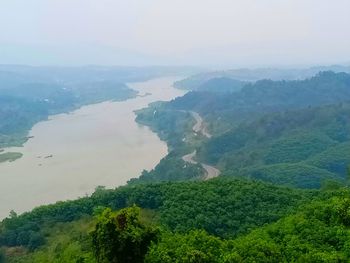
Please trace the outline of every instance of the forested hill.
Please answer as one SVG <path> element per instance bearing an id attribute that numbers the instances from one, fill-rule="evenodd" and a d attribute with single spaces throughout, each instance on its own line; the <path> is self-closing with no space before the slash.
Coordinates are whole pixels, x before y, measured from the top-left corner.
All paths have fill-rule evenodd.
<path id="1" fill-rule="evenodd" d="M 114 190 L 105 190 L 99 187 L 92 196 L 79 199 L 75 201 L 63 202 L 48 206 L 43 206 L 35 209 L 31 212 L 18 216 L 13 213 L 10 218 L 6 219 L 1 223 L 0 234 L 0 243 L 10 262 L 76 262 L 79 258 L 89 260 L 77 262 L 95 262 L 90 256 L 93 249 L 93 244 L 90 240 L 89 233 L 93 228 L 95 222 L 91 215 L 99 215 L 106 206 L 114 210 L 124 208 L 135 204 L 143 208 L 147 216 L 147 221 L 163 227 L 165 237 L 173 231 L 185 236 L 188 231 L 200 229 L 218 237 L 229 239 L 245 234 L 268 223 L 275 222 L 279 219 L 296 210 L 299 205 L 306 203 L 313 199 L 322 197 L 326 193 L 285 188 L 262 183 L 242 180 L 234 180 L 227 178 L 220 178 L 210 181 L 154 184 L 120 187 Z M 183 246 L 192 246 L 184 241 Z"/>
<path id="2" fill-rule="evenodd" d="M 235 92 L 240 90 L 249 82 L 245 82 L 224 77 L 219 77 L 221 78 L 214 78 L 207 81 L 200 85 L 196 90 L 199 91 L 220 92 L 225 92 L 223 93 L 231 92 Z"/>
<path id="3" fill-rule="evenodd" d="M 321 71 L 326 71 L 341 72 L 350 73 L 350 66 L 336 66 L 329 66 L 295 69 L 266 68 L 248 69 L 236 69 L 220 71 L 212 71 L 200 73 L 189 77 L 179 81 L 175 82 L 175 87 L 182 89 L 190 90 L 194 91 L 199 90 L 202 85 L 209 81 L 213 79 L 218 79 L 223 78 L 228 79 L 232 79 L 236 81 L 249 82 L 253 82 L 258 81 L 262 79 L 268 79 L 276 81 L 283 80 L 287 81 L 294 80 L 301 80 L 309 78 L 315 75 Z"/>
<path id="4" fill-rule="evenodd" d="M 198 179 L 198 171 L 191 176 L 187 173 L 188 169 L 182 169 L 182 166 L 187 167 L 181 160 L 181 156 L 196 149 L 198 161 L 216 166 L 226 175 L 235 176 L 242 176 L 295 187 L 308 188 L 319 188 L 327 181 L 334 181 L 343 184 L 346 177 L 347 167 L 350 163 L 349 151 L 350 117 L 350 75 L 345 73 L 322 72 L 308 80 L 288 81 L 278 81 L 264 80 L 249 84 L 239 91 L 233 92 L 191 92 L 170 102 L 151 106 L 150 108 L 138 113 L 138 119 L 150 126 L 175 149 L 150 174 L 144 173 L 139 180 L 144 181 L 191 179 Z M 200 136 L 190 136 L 191 128 L 185 128 L 191 117 L 185 112 L 194 111 L 199 113 L 204 119 L 207 127 L 214 136 L 208 139 Z M 175 172 L 176 163 L 176 174 L 168 172 L 166 168 L 173 167 Z"/>
<path id="5" fill-rule="evenodd" d="M 279 184 L 285 184 L 300 187 L 320 188 L 322 181 L 327 179 L 344 181 L 347 171 L 347 167 L 350 163 L 350 103 L 345 103 L 302 109 L 265 115 L 255 121 L 243 123 L 227 132 L 217 136 L 202 144 L 198 152 L 199 156 L 207 162 L 218 165 L 222 169 L 233 175 L 239 174 Z"/>
<path id="6" fill-rule="evenodd" d="M 347 244 L 350 234 L 348 210 L 350 206 L 348 189 L 317 191 L 309 191 L 285 188 L 257 182 L 224 178 L 202 182 L 165 183 L 122 187 L 112 190 L 97 189 L 93 195 L 75 201 L 61 202 L 53 205 L 36 208 L 31 212 L 18 216 L 14 213 L 0 224 L 0 261 L 9 263 L 78 262 L 117 262 L 118 257 L 123 262 L 201 262 L 218 262 L 222 263 L 237 262 L 324 262 L 348 262 L 350 256 L 347 252 Z M 106 207 L 119 210 L 116 214 Z M 133 204 L 137 204 L 142 210 L 137 209 Z"/>
<path id="7" fill-rule="evenodd" d="M 169 106 L 176 109 L 193 110 L 205 115 L 215 115 L 219 117 L 223 117 L 227 116 L 238 120 L 258 114 L 266 113 L 284 110 L 301 108 L 342 102 L 350 100 L 350 75 L 345 73 L 322 72 L 315 76 L 307 80 L 289 81 L 280 81 L 262 80 L 255 83 L 246 85 L 239 91 L 229 94 L 224 94 L 216 92 L 191 92 L 182 97 L 171 102 Z"/>

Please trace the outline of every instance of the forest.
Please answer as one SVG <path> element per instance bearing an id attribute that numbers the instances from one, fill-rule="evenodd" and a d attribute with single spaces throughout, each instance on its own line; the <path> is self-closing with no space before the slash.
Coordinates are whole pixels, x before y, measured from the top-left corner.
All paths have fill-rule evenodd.
<path id="1" fill-rule="evenodd" d="M 207 82 L 212 83 L 217 79 L 223 79 L 232 83 L 239 83 L 243 84 L 246 82 L 255 82 L 264 79 L 269 79 L 274 81 L 285 80 L 301 80 L 312 77 L 318 73 L 324 71 L 332 71 L 337 73 L 340 72 L 350 73 L 350 66 L 335 65 L 331 66 L 320 66 L 308 68 L 246 68 L 223 70 L 201 72 L 181 80 L 174 82 L 175 87 L 182 89 L 194 91 L 201 90 L 203 85 L 206 86 Z M 211 90 L 216 92 L 216 89 Z"/>
<path id="2" fill-rule="evenodd" d="M 121 234 L 111 234 L 109 224 L 118 224 L 124 221 L 116 220 L 118 213 L 132 213 L 134 218 L 127 221 L 126 235 L 137 235 L 139 247 L 145 246 L 144 250 L 127 251 L 129 256 L 142 257 L 141 261 L 121 260 L 120 262 L 167 262 L 191 262 L 253 262 L 258 258 L 262 260 L 256 262 L 304 261 L 311 262 L 327 262 L 331 258 L 339 262 L 350 260 L 346 250 L 346 245 L 349 226 L 349 190 L 340 186 L 324 188 L 320 190 L 306 190 L 283 187 L 257 181 L 221 177 L 207 181 L 147 184 L 120 187 L 110 191 L 99 186 L 91 197 L 39 207 L 30 212 L 19 215 L 12 212 L 10 216 L 2 222 L 0 241 L 9 262 L 115 262 L 112 259 L 135 244 L 125 247 L 124 242 L 116 242 L 114 238 L 127 238 Z M 146 237 L 142 237 L 146 230 L 156 235 L 151 241 Z"/>
<path id="3" fill-rule="evenodd" d="M 348 155 L 349 128 L 350 75 L 345 73 L 321 72 L 315 76 L 304 80 L 282 81 L 261 80 L 254 83 L 246 84 L 242 89 L 232 92 L 219 92 L 200 91 L 190 92 L 185 95 L 170 102 L 152 105 L 148 108 L 138 112 L 137 121 L 147 124 L 172 146 L 170 154 L 162 162 L 168 162 L 171 156 L 175 163 L 176 156 L 181 163 L 181 156 L 195 149 L 199 160 L 216 166 L 227 176 L 251 178 L 298 188 L 320 188 L 325 181 L 334 181 L 344 185 L 347 168 L 350 162 Z M 194 136 L 190 126 L 180 122 L 190 117 L 188 111 L 198 112 L 204 119 L 210 132 L 213 136 L 209 139 L 202 136 Z M 168 180 L 191 179 L 185 171 L 176 168 L 178 174 Z M 138 181 L 146 180 L 147 172 Z M 152 171 L 153 178 L 160 166 Z M 177 121 L 173 121 L 176 115 Z"/>

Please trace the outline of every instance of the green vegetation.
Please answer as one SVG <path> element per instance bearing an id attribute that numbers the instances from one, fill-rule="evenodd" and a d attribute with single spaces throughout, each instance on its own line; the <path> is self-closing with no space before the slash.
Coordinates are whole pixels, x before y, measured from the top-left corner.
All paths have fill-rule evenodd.
<path id="1" fill-rule="evenodd" d="M 8 244 L 4 249 L 4 254 L 9 263 L 20 262 L 140 262 L 327 262 L 348 262 L 350 256 L 348 249 L 350 230 L 349 220 L 350 194 L 348 189 L 321 192 L 290 189 L 257 182 L 242 181 L 222 178 L 204 182 L 168 183 L 127 187 L 121 187 L 115 190 L 106 190 L 99 188 L 92 197 L 38 208 L 32 212 L 19 216 L 14 215 L 2 223 L 0 236 L 3 244 L 4 233 L 10 229 L 23 228 L 23 223 L 30 220 L 34 224 L 44 220 L 37 232 L 46 239 L 39 247 L 17 247 Z M 121 208 L 136 203 L 145 209 L 140 209 L 134 206 L 114 212 L 104 206 L 107 205 Z"/>
<path id="2" fill-rule="evenodd" d="M 245 86 L 239 91 L 230 94 L 217 92 L 191 92 L 182 97 L 176 99 L 168 104 L 169 108 L 180 110 L 192 110 L 198 112 L 206 119 L 210 121 L 213 119 L 220 118 L 222 122 L 229 122 L 233 127 L 244 121 L 250 121 L 269 113 L 300 109 L 316 106 L 339 103 L 348 101 L 350 97 L 350 75 L 345 73 L 321 72 L 317 76 L 301 81 L 282 81 L 260 80 L 253 84 L 249 84 Z"/>
<path id="3" fill-rule="evenodd" d="M 182 160 L 182 156 L 194 150 L 203 140 L 202 136 L 198 136 L 194 134 L 192 128 L 195 122 L 195 121 L 190 113 L 186 111 L 169 110 L 164 107 L 165 103 L 152 103 L 149 107 L 136 112 L 137 115 L 136 120 L 140 124 L 149 126 L 162 140 L 166 141 L 169 148 L 169 154 L 164 158 L 160 162 L 152 171 L 143 171 L 139 178 L 136 178 L 129 181 L 129 184 L 148 183 L 153 182 L 170 181 L 198 180 L 202 178 L 204 171 L 200 164 L 191 164 Z"/>
<path id="4" fill-rule="evenodd" d="M 275 221 L 294 210 L 299 205 L 307 201 L 318 193 L 314 192 L 290 189 L 257 182 L 220 178 L 211 181 L 153 184 L 120 187 L 115 190 L 105 190 L 99 187 L 92 196 L 79 199 L 75 201 L 61 202 L 53 205 L 39 207 L 30 212 L 19 216 L 14 213 L 1 223 L 0 244 L 8 248 L 7 253 L 13 248 L 20 246 L 26 248 L 24 254 L 45 250 L 52 246 L 51 241 L 56 232 L 46 232 L 62 224 L 66 226 L 68 222 L 77 222 L 96 213 L 105 207 L 117 210 L 135 204 L 144 209 L 151 209 L 156 215 L 157 221 L 163 228 L 184 233 L 191 230 L 204 229 L 209 233 L 225 237 L 234 237 L 248 232 L 253 229 Z M 76 239 L 69 234 L 66 240 Z M 63 245 L 68 249 L 68 245 Z"/>
<path id="5" fill-rule="evenodd" d="M 346 168 L 350 162 L 348 153 L 350 128 L 347 120 L 350 113 L 350 104 L 344 103 L 336 105 L 310 108 L 267 115 L 255 121 L 242 124 L 228 132 L 211 139 L 199 148 L 198 154 L 205 161 L 218 164 L 222 169 L 234 175 L 241 174 L 276 183 L 300 187 L 307 187 L 318 188 L 324 179 L 331 179 L 344 180 L 346 173 Z"/>
<path id="6" fill-rule="evenodd" d="M 295 164 L 283 163 L 280 164 L 266 165 L 259 166 L 256 168 L 248 168 L 241 173 L 251 178 L 273 183 L 279 185 L 285 185 L 293 187 L 304 188 L 320 188 L 324 182 L 329 180 L 338 182 L 344 184 L 344 180 L 340 180 L 336 175 L 325 170 L 312 166 L 306 165 L 302 163 Z"/>
<path id="7" fill-rule="evenodd" d="M 202 80 L 201 78 L 197 79 L 191 79 L 191 78 L 176 82 L 174 87 L 196 91 L 222 92 L 233 92 L 238 91 L 244 87 L 244 85 L 248 84 L 248 82 L 241 81 L 233 79 L 228 77 L 223 76 L 220 76 L 212 78 L 209 79 L 205 77 Z"/>
<path id="8" fill-rule="evenodd" d="M 128 184 L 133 185 L 131 184 L 136 184 L 169 181 L 176 181 L 199 180 L 203 177 L 203 168 L 198 164 L 191 164 L 185 162 L 173 153 L 169 153 L 165 158 L 163 158 L 160 162 L 155 168 L 150 171 L 144 170 L 141 174 L 139 178 L 134 178 L 129 180 Z"/>
<path id="9" fill-rule="evenodd" d="M 49 113 L 47 108 L 43 102 L 38 102 L 28 101 L 22 98 L 17 98 L 9 96 L 1 96 L 1 89 L 0 92 L 0 116 L 1 120 L 0 127 L 0 147 L 19 146 L 25 142 L 27 138 L 26 137 L 28 132 L 35 123 L 41 120 L 46 119 Z"/>
<path id="10" fill-rule="evenodd" d="M 159 263 L 202 262 L 217 262 L 222 256 L 225 247 L 225 243 L 217 237 L 208 235 L 205 231 L 199 230 L 193 230 L 185 234 L 173 233 L 164 233 L 161 238 L 161 242 L 155 244 L 151 247 L 147 256 L 145 262 Z"/>
<path id="11" fill-rule="evenodd" d="M 175 150 L 179 151 L 179 149 L 187 146 L 187 141 L 190 141 L 188 137 L 186 140 L 186 135 L 189 136 L 192 132 L 192 126 L 194 125 L 194 121 L 190 113 L 183 111 L 176 111 L 164 109 L 164 103 L 158 103 L 160 102 L 152 104 L 147 108 L 136 111 L 137 116 L 136 121 L 141 124 L 149 126 L 153 131 L 157 133 L 162 140 L 167 142 L 170 151 Z"/>
<path id="12" fill-rule="evenodd" d="M 295 187 L 308 188 L 319 188 L 324 180 L 335 180 L 343 183 L 349 161 L 347 144 L 349 140 L 350 128 L 349 124 L 350 108 L 350 75 L 344 73 L 322 72 L 316 76 L 306 80 L 288 81 L 274 81 L 266 80 L 258 81 L 254 84 L 247 84 L 240 90 L 233 93 L 213 92 L 191 92 L 182 97 L 168 103 L 164 103 L 153 106 L 142 111 L 138 120 L 151 127 L 171 146 L 175 153 L 171 153 L 173 163 L 181 161 L 181 155 L 197 149 L 199 160 L 205 163 L 216 165 L 225 175 L 242 176 Z M 204 118 L 209 129 L 214 136 L 208 140 L 204 138 L 186 137 L 191 134 L 186 122 L 190 124 L 188 111 L 196 111 Z M 163 180 L 173 180 L 174 176 L 164 176 L 164 167 L 160 173 L 156 168 L 151 177 L 152 181 Z M 221 80 L 213 79 L 208 82 L 214 87 L 216 83 L 219 90 Z M 180 170 L 176 169 L 179 178 L 186 178 Z M 172 125 L 165 125 L 168 121 Z M 212 91 L 218 91 L 213 87 Z"/>
<path id="13" fill-rule="evenodd" d="M 247 235 L 231 240 L 223 240 L 200 231 L 196 231 L 183 235 L 179 234 L 169 235 L 165 235 L 160 243 L 151 248 L 148 256 L 151 262 L 268 262 L 348 262 L 350 259 L 348 248 L 350 235 L 349 214 L 350 199 L 347 197 L 334 197 L 321 201 L 316 201 L 309 204 L 302 208 L 295 214 L 284 218 L 275 223 L 253 231 Z M 175 255 L 176 260 L 172 261 L 171 255 Z"/>
<path id="14" fill-rule="evenodd" d="M 316 201 L 305 207 L 301 211 L 265 228 L 257 230 L 246 236 L 238 239 L 233 242 L 233 256 L 243 261 L 251 261 L 256 258 L 263 262 L 349 262 L 350 256 L 348 249 L 350 234 L 349 215 L 350 199 L 347 197 L 334 197 L 324 201 Z"/>
<path id="15" fill-rule="evenodd" d="M 0 163 L 9 161 L 10 162 L 15 161 L 17 159 L 21 158 L 23 154 L 15 152 L 11 152 L 3 153 L 0 152 Z"/>
<path id="16" fill-rule="evenodd" d="M 198 91 L 220 92 L 235 92 L 240 90 L 248 83 L 240 81 L 228 78 L 221 77 L 223 78 L 214 78 L 207 81 L 197 88 Z"/>
<path id="17" fill-rule="evenodd" d="M 161 222 L 165 223 L 170 229 L 182 232 L 188 231 L 192 229 L 203 229 L 212 234 L 223 237 L 232 237 L 268 223 L 275 221 L 290 211 L 290 209 L 312 196 L 312 192 L 294 190 L 261 183 L 221 178 L 203 182 L 182 183 L 173 188 L 169 191 L 161 210 Z"/>
<path id="18" fill-rule="evenodd" d="M 140 220 L 140 212 L 138 207 L 134 206 L 133 207 L 120 210 L 116 215 L 113 215 L 110 209 L 106 209 L 99 217 L 94 231 L 91 233 L 92 237 L 93 249 L 97 262 L 102 263 L 114 262 L 127 263 L 142 263 L 148 250 L 148 249 L 152 242 L 157 240 L 158 230 L 149 226 L 144 225 Z"/>
<path id="19" fill-rule="evenodd" d="M 13 212 L 0 223 L 0 262 L 6 260 L 10 263 L 45 262 L 153 262 L 206 262 L 215 263 L 244 262 L 350 262 L 350 216 L 349 164 L 350 160 L 350 75 L 342 73 L 323 72 L 310 79 L 293 81 L 258 81 L 234 92 L 224 79 L 205 80 L 200 86 L 207 86 L 206 91 L 193 92 L 167 103 L 155 103 L 137 112 L 137 122 L 147 125 L 168 143 L 170 152 L 152 171 L 144 171 L 140 178 L 130 180 L 128 184 L 110 191 L 100 186 L 91 196 L 37 208 L 30 212 L 19 215 Z M 223 172 L 220 177 L 206 181 L 201 180 L 202 168 L 198 165 L 184 163 L 182 156 L 196 150 L 201 161 L 215 165 Z M 196 111 L 204 117 L 213 136 L 209 138 L 193 132 L 194 121 L 189 111 Z M 215 83 L 223 84 L 224 88 L 217 87 Z"/>
<path id="20" fill-rule="evenodd" d="M 326 67 L 317 67 L 302 69 L 286 69 L 268 68 L 246 69 L 236 69 L 221 71 L 206 72 L 197 74 L 176 82 L 175 83 L 175 87 L 182 89 L 191 90 L 199 90 L 201 85 L 210 80 L 223 78 L 236 80 L 245 82 L 250 81 L 252 82 L 264 79 L 279 80 L 296 80 L 309 78 L 315 75 L 319 72 L 322 71 L 345 72 L 350 73 L 350 68 L 345 66 L 330 66 Z"/>
<path id="21" fill-rule="evenodd" d="M 33 250 L 29 250 L 24 247 L 10 247 L 5 250 L 6 254 L 7 262 L 14 263 L 50 262 L 51 263 L 72 262 L 96 263 L 92 249 L 92 243 L 90 233 L 94 228 L 95 224 L 95 220 L 91 217 L 84 217 L 73 222 L 53 224 L 49 226 L 42 226 L 41 230 L 46 239 L 45 245 L 43 245 Z"/>

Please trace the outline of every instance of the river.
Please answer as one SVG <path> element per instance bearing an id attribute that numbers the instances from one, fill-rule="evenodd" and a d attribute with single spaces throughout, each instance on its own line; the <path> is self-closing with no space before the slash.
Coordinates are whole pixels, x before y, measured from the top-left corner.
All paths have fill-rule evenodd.
<path id="1" fill-rule="evenodd" d="M 121 102 L 106 102 L 85 106 L 71 113 L 51 116 L 48 121 L 37 123 L 30 132 L 29 136 L 34 136 L 21 147 L 4 149 L 8 151 L 14 151 L 23 153 L 23 157 L 14 162 L 0 163 L 0 218 L 6 217 L 11 209 L 19 213 L 30 210 L 36 206 L 79 197 L 92 193 L 96 186 L 116 187 L 124 184 L 131 178 L 139 176 L 143 169 L 150 170 L 168 153 L 167 144 L 163 142 L 147 127 L 139 125 L 135 122 L 135 110 L 146 107 L 149 103 L 160 100 L 167 101 L 184 94 L 185 92 L 171 87 L 176 78 L 160 78 L 142 82 L 128 84 L 130 88 L 138 90 L 140 95 L 151 93 L 151 95 L 141 96 Z"/>

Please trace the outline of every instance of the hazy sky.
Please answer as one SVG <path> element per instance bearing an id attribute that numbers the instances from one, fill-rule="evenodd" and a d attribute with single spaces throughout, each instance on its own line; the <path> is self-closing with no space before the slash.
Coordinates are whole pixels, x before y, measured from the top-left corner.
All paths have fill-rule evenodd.
<path id="1" fill-rule="evenodd" d="M 135 64 L 139 65 L 150 64 L 185 64 L 225 66 L 324 64 L 350 62 L 350 0 L 0 0 L 0 63 L 59 64 Z"/>

